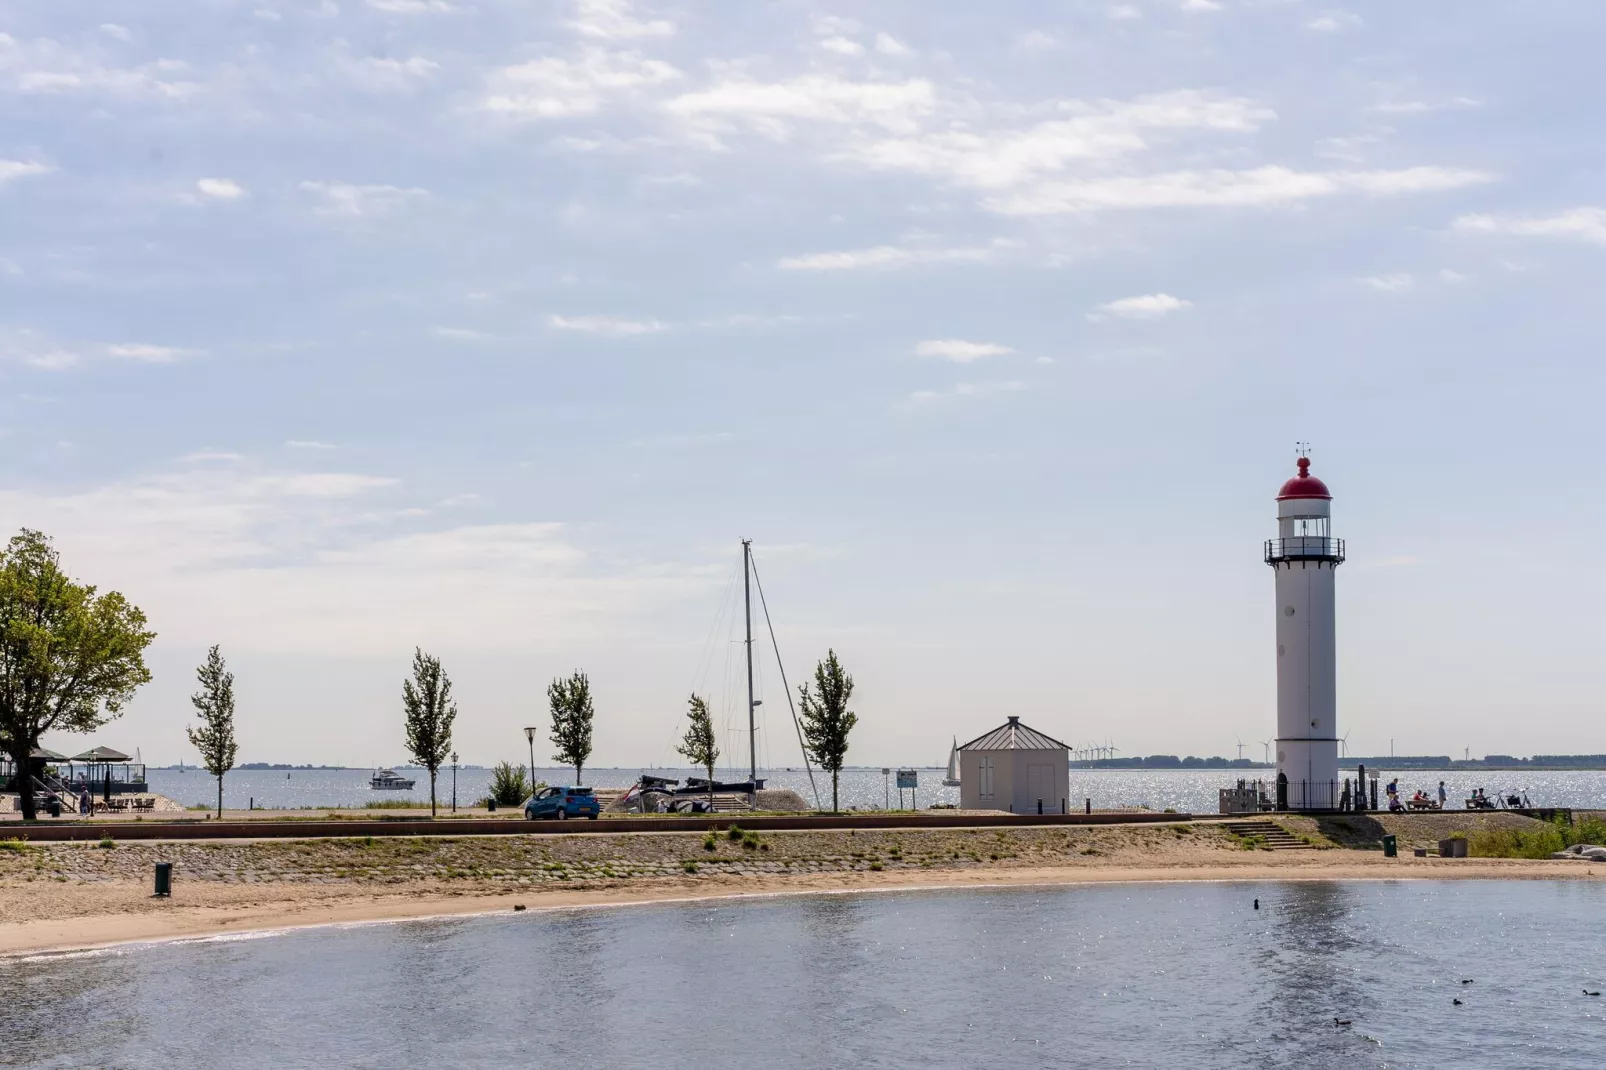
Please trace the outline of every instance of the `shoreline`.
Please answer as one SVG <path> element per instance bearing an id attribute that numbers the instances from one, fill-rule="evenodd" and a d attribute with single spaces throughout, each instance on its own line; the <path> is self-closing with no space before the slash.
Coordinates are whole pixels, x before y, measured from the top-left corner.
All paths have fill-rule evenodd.
<path id="1" fill-rule="evenodd" d="M 296 886 L 260 889 L 269 901 L 227 905 L 168 900 L 143 913 L 106 913 L 0 922 L 0 961 L 212 938 L 262 936 L 302 929 L 511 914 L 519 904 L 529 913 L 668 904 L 707 903 L 821 894 L 1070 887 L 1106 884 L 1419 880 L 1606 880 L 1606 867 L 1567 862 L 1493 859 L 1442 860 L 1352 858 L 1281 864 L 1254 863 L 1221 865 L 1017 867 L 965 871 L 847 872 L 798 876 L 665 881 L 594 888 L 563 888 L 459 892 L 454 894 L 359 892 L 305 900 Z"/>

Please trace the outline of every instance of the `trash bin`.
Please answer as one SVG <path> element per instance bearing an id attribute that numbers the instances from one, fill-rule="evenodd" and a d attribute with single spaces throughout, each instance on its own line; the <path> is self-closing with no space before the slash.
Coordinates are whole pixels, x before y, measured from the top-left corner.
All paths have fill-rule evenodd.
<path id="1" fill-rule="evenodd" d="M 497 803 L 494 798 L 490 798 L 487 804 L 488 812 L 496 813 L 497 807 Z"/>
<path id="2" fill-rule="evenodd" d="M 1397 836 L 1390 834 L 1382 836 L 1383 853 L 1385 857 L 1397 857 Z"/>
<path id="3" fill-rule="evenodd" d="M 171 896 L 172 876 L 172 862 L 155 862 L 154 892 L 155 896 L 167 897 Z"/>

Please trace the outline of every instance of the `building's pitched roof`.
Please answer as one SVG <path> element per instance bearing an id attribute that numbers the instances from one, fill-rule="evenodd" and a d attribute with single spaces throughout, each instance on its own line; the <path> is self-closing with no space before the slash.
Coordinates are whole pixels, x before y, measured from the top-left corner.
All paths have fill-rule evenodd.
<path id="1" fill-rule="evenodd" d="M 959 747 L 960 751 L 983 750 L 1007 750 L 1018 749 L 1035 750 L 1070 749 L 1067 745 L 1021 723 L 1018 717 L 1011 716 L 1005 724 Z"/>

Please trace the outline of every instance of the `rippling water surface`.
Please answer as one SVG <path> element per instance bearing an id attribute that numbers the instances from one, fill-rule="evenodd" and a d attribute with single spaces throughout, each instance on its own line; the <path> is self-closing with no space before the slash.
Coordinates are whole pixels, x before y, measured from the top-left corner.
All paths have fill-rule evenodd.
<path id="1" fill-rule="evenodd" d="M 1558 882 L 1315 882 L 1182 884 L 828 895 L 551 912 L 351 927 L 0 962 L 0 1064 L 57 1067 L 570 1067 L 1267 1067 L 1600 1067 L 1606 1044 L 1606 1002 L 1582 994 L 1606 987 L 1606 886 Z"/>
<path id="2" fill-rule="evenodd" d="M 374 799 L 407 798 L 428 802 L 428 775 L 408 771 L 419 782 L 412 792 L 374 792 L 368 787 L 369 770 L 232 771 L 225 779 L 225 805 L 244 809 L 252 801 L 259 807 L 357 806 Z M 1219 788 L 1231 785 L 1239 774 L 1228 770 L 1071 770 L 1072 801 L 1091 799 L 1094 807 L 1145 805 L 1156 810 L 1171 808 L 1182 812 L 1215 813 Z M 1433 793 L 1444 779 L 1453 808 L 1481 785 L 1492 795 L 1497 791 L 1526 791 L 1533 805 L 1606 808 L 1606 771 L 1562 772 L 1411 772 L 1398 774 L 1406 796 L 1418 788 Z M 847 770 L 841 775 L 841 806 L 867 809 L 897 804 L 897 793 L 878 770 Z M 187 805 L 215 801 L 215 783 L 205 772 L 150 769 L 151 789 Z M 941 787 L 942 770 L 922 770 L 915 802 L 922 808 L 941 802 L 958 804 L 959 790 Z M 466 804 L 488 793 L 488 770 L 459 770 L 457 799 Z M 637 779 L 640 769 L 586 769 L 585 782 L 600 787 L 626 786 Z M 796 789 L 806 800 L 814 799 L 804 771 L 771 770 L 763 773 L 771 787 Z M 540 769 L 536 775 L 549 783 L 568 783 L 573 770 Z M 450 799 L 451 773 L 444 771 L 437 788 L 443 801 Z M 830 806 L 829 779 L 816 773 L 823 805 Z M 690 770 L 654 770 L 655 774 L 684 778 Z M 1384 782 L 1395 774 L 1383 770 Z"/>

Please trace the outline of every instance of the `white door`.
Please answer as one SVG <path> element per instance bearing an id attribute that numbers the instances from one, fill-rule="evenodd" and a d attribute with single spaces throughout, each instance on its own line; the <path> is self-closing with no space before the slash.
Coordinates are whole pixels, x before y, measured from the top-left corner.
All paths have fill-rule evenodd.
<path id="1" fill-rule="evenodd" d="M 1047 764 L 1031 764 L 1027 770 L 1027 798 L 1024 800 L 1028 813 L 1037 813 L 1040 800 L 1043 813 L 1058 812 L 1060 804 L 1059 798 L 1055 791 L 1053 772 L 1054 766 Z"/>
<path id="2" fill-rule="evenodd" d="M 979 757 L 978 767 L 979 775 L 979 799 L 985 803 L 993 803 L 995 791 L 994 784 L 994 758 L 990 755 L 984 754 Z"/>

